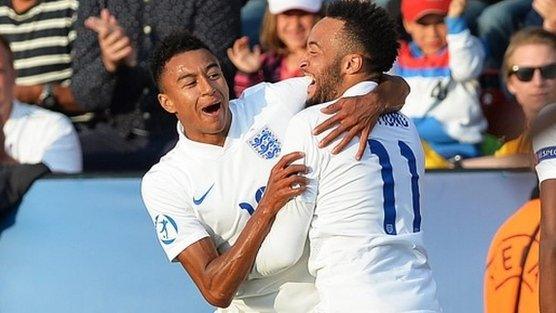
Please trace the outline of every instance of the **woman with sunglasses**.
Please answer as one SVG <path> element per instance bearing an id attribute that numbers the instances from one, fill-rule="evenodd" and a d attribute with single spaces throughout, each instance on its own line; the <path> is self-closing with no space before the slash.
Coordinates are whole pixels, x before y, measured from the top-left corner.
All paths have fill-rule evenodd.
<path id="1" fill-rule="evenodd" d="M 514 312 L 539 312 L 539 306 L 541 313 L 556 312 L 556 35 L 540 28 L 522 30 L 514 35 L 506 52 L 504 60 L 505 80 L 509 91 L 513 94 L 523 110 L 526 122 L 525 130 L 521 136 L 505 145 L 507 151 L 513 150 L 513 155 L 500 157 L 498 162 L 504 166 L 531 166 L 537 162 L 537 170 L 540 182 L 540 201 L 536 198 L 526 203 L 511 216 L 498 230 L 493 239 L 488 253 L 484 292 L 485 313 Z"/>
<path id="2" fill-rule="evenodd" d="M 545 105 L 556 102 L 556 35 L 540 28 L 527 28 L 518 32 L 513 36 L 504 56 L 502 69 L 507 88 L 521 107 L 525 117 L 524 130 L 518 138 L 508 141 L 495 153 L 494 157 L 483 157 L 463 160 L 461 165 L 465 168 L 495 168 L 528 167 L 533 166 L 531 156 L 532 152 L 531 141 L 529 133 L 531 123 L 537 116 L 539 112 Z"/>

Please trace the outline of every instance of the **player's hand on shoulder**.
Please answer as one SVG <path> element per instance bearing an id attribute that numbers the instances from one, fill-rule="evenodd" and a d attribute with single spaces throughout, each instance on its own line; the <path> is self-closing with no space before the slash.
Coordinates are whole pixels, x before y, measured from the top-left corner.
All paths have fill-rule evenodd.
<path id="1" fill-rule="evenodd" d="M 275 215 L 287 202 L 296 196 L 300 195 L 305 191 L 308 179 L 302 175 L 307 173 L 307 166 L 300 164 L 292 164 L 297 160 L 303 158 L 304 154 L 301 152 L 293 152 L 283 156 L 272 169 L 270 175 L 263 197 L 259 203 L 257 211 L 261 210 Z"/>
<path id="2" fill-rule="evenodd" d="M 344 150 L 355 137 L 359 137 L 359 147 L 355 157 L 358 161 L 365 152 L 368 137 L 371 130 L 377 122 L 378 118 L 384 111 L 384 107 L 375 103 L 369 103 L 370 96 L 376 96 L 372 92 L 365 96 L 341 98 L 336 102 L 322 109 L 322 112 L 326 114 L 334 114 L 316 127 L 313 132 L 316 136 L 329 129 L 333 129 L 319 143 L 320 148 L 325 147 L 341 136 L 343 136 L 340 142 L 336 145 L 332 151 L 333 154 L 337 154 Z M 375 102 L 380 101 L 377 97 Z"/>

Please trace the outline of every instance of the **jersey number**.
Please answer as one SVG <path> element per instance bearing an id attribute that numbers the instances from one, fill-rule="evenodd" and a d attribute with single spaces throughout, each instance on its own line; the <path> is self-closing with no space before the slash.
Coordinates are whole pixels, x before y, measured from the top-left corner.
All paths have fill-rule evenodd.
<path id="1" fill-rule="evenodd" d="M 389 155 L 383 144 L 376 140 L 370 139 L 368 142 L 371 153 L 378 157 L 381 168 L 381 176 L 383 180 L 383 199 L 384 219 L 383 226 L 386 233 L 392 235 L 397 235 L 396 224 L 395 194 L 394 189 L 395 185 L 392 166 Z M 411 181 L 412 203 L 414 216 L 413 225 L 413 232 L 419 232 L 421 225 L 420 205 L 419 176 L 417 172 L 416 159 L 414 154 L 409 145 L 402 141 L 398 141 L 398 145 L 401 155 L 407 160 L 409 171 L 411 175 Z"/>

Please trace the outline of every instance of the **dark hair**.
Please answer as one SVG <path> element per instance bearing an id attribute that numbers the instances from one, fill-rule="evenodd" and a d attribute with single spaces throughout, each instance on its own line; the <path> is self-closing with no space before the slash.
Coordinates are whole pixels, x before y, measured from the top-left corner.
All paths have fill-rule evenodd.
<path id="1" fill-rule="evenodd" d="M 399 47 L 397 25 L 385 10 L 369 1 L 363 0 L 342 0 L 340 1 L 335 1 L 329 4 L 325 16 L 343 21 L 345 23 L 342 29 L 345 45 L 346 53 L 351 53 L 361 49 L 367 54 L 366 57 L 371 61 L 366 66 L 367 72 L 372 73 L 380 73 L 388 71 L 392 66 L 397 56 Z"/>
<path id="2" fill-rule="evenodd" d="M 150 66 L 154 81 L 155 81 L 159 89 L 161 89 L 160 82 L 160 78 L 168 61 L 176 55 L 185 52 L 201 49 L 205 49 L 212 53 L 208 46 L 199 39 L 187 31 L 177 31 L 164 38 L 157 46 L 154 50 L 151 58 L 151 62 Z"/>

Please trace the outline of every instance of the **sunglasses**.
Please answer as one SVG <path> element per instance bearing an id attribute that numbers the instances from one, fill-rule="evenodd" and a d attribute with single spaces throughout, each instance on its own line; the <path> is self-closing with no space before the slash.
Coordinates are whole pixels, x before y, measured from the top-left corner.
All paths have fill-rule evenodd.
<path id="1" fill-rule="evenodd" d="M 552 63 L 544 66 L 538 67 L 522 67 L 515 65 L 509 70 L 509 75 L 515 75 L 520 81 L 527 82 L 531 81 L 533 77 L 536 70 L 540 70 L 541 77 L 544 79 L 552 79 L 556 78 L 556 63 Z"/>

